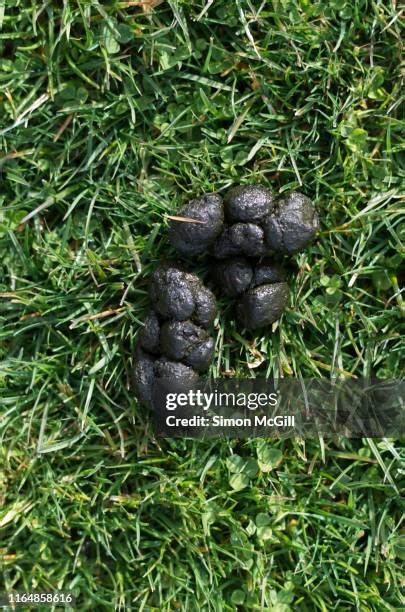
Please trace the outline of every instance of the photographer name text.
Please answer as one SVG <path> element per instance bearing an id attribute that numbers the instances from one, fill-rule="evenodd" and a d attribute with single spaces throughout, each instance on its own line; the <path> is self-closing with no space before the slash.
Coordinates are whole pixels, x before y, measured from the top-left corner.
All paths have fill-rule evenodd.
<path id="1" fill-rule="evenodd" d="M 272 417 L 255 415 L 254 418 L 246 417 L 225 417 L 221 415 L 215 415 L 212 417 L 196 415 L 189 417 L 177 417 L 173 415 L 166 416 L 166 425 L 169 427 L 196 427 L 200 428 L 211 427 L 264 427 L 293 428 L 295 425 L 295 415 L 279 415 Z"/>

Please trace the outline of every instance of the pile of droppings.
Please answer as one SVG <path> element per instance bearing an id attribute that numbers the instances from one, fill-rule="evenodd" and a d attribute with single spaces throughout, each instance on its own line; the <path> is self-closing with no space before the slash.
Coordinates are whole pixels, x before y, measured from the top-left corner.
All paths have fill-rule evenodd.
<path id="1" fill-rule="evenodd" d="M 318 215 L 310 199 L 305 195 L 294 192 L 276 199 L 268 189 L 260 185 L 237 186 L 228 192 L 224 199 L 217 193 L 205 194 L 187 203 L 170 218 L 169 241 L 180 256 L 190 258 L 204 254 L 211 256 L 210 265 L 214 282 L 225 295 L 235 298 L 237 322 L 241 329 L 254 330 L 269 326 L 280 318 L 288 302 L 287 276 L 281 262 L 285 257 L 303 250 L 315 237 L 319 228 Z M 156 390 L 162 384 L 179 385 L 190 388 L 199 381 L 199 373 L 207 370 L 214 356 L 214 341 L 208 330 L 216 315 L 216 301 L 213 294 L 196 275 L 186 271 L 176 265 L 166 264 L 158 267 L 153 273 L 150 285 L 150 296 L 152 308 L 139 334 L 135 358 L 135 385 L 139 399 L 146 404 L 154 407 Z"/>
<path id="2" fill-rule="evenodd" d="M 192 256 L 203 251 L 199 249 L 201 228 L 205 226 L 204 235 L 204 248 L 215 258 L 211 262 L 214 280 L 224 294 L 237 298 L 236 312 L 239 325 L 243 328 L 253 330 L 270 325 L 280 317 L 288 301 L 288 287 L 285 274 L 277 261 L 302 250 L 314 239 L 319 228 L 318 214 L 308 196 L 294 192 L 276 199 L 269 190 L 260 185 L 236 186 L 225 195 L 223 202 L 216 194 L 208 194 L 185 205 L 179 212 L 179 221 L 172 221 L 169 233 L 171 244 L 181 255 Z M 192 246 L 187 250 L 183 235 L 187 236 L 188 243 Z M 215 201 L 215 224 L 211 211 Z M 223 220 L 220 228 L 218 222 L 219 218 Z M 196 208 L 198 215 L 193 217 Z M 223 210 L 217 210 L 222 204 Z M 191 222 L 195 218 L 199 223 Z M 204 209 L 203 202 L 208 202 Z"/>
<path id="3" fill-rule="evenodd" d="M 188 272 L 173 264 L 166 264 L 158 267 L 153 273 L 149 290 L 152 307 L 138 336 L 138 342 L 135 357 L 134 382 L 138 397 L 143 403 L 154 407 L 157 393 L 161 392 L 160 384 L 165 384 L 170 381 L 176 381 L 177 386 L 188 388 L 199 380 L 199 373 L 208 368 L 214 355 L 214 341 L 208 330 L 216 315 L 217 310 L 215 297 L 196 275 Z"/>
<path id="4" fill-rule="evenodd" d="M 173 219 L 169 232 L 169 239 L 178 253 L 182 255 L 195 255 L 204 253 L 211 246 L 222 231 L 224 219 L 223 202 L 222 197 L 218 194 L 206 194 L 198 198 L 192 200 L 182 207 L 177 221 Z M 195 223 L 187 222 L 187 219 L 194 219 Z"/>

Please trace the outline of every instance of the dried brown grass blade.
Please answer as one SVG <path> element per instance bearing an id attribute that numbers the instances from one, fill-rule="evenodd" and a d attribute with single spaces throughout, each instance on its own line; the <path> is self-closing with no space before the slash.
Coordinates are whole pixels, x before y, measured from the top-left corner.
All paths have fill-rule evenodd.
<path id="1" fill-rule="evenodd" d="M 166 218 L 171 220 L 189 223 L 195 223 L 204 224 L 207 222 L 188 217 L 176 216 L 170 215 L 166 215 Z"/>
<path id="2" fill-rule="evenodd" d="M 129 1 L 120 2 L 119 4 L 120 8 L 127 8 L 133 6 L 138 6 L 142 9 L 145 14 L 149 13 L 156 7 L 164 2 L 164 0 L 127 0 Z"/>

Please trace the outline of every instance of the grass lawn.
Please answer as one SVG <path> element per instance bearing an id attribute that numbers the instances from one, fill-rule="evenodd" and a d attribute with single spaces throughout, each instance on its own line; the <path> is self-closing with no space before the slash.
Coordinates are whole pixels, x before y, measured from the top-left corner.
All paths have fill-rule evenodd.
<path id="1" fill-rule="evenodd" d="M 299 190 L 313 198 L 321 217 L 320 239 L 294 259 L 289 308 L 270 334 L 241 336 L 234 323 L 231 306 L 223 301 L 215 328 L 217 348 L 211 375 L 332 377 L 398 377 L 401 372 L 401 318 L 405 312 L 401 296 L 401 161 L 400 18 L 398 2 L 377 0 L 169 1 L 0 0 L 0 590 L 74 591 L 80 610 L 241 610 L 306 611 L 403 609 L 405 538 L 401 525 L 404 464 L 400 439 L 215 440 L 155 439 L 151 415 L 136 403 L 130 383 L 136 335 L 148 309 L 147 282 L 156 262 L 173 254 L 167 243 L 167 216 L 193 195 L 257 181 L 278 193 Z M 245 458 L 250 483 L 241 490 L 232 489 L 232 454 Z M 270 447 L 277 460 L 264 471 L 257 461 Z M 208 269 L 203 257 L 191 265 L 204 277 Z"/>

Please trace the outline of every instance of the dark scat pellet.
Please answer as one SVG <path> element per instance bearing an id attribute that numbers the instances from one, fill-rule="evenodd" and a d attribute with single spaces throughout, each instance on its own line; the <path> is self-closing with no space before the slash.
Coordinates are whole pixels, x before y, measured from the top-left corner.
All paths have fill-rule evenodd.
<path id="1" fill-rule="evenodd" d="M 210 194 L 206 194 L 187 203 L 177 211 L 176 216 L 195 219 L 204 223 L 192 223 L 185 221 L 170 220 L 169 239 L 171 243 L 178 253 L 185 255 L 194 255 L 201 254 L 209 248 L 221 232 L 224 219 L 224 215 L 222 198 L 217 194 L 214 193 Z"/>
<path id="2" fill-rule="evenodd" d="M 264 260 L 259 264 L 254 267 L 254 273 L 252 281 L 251 286 L 254 287 L 265 284 L 277 283 L 286 281 L 286 271 L 282 267 L 282 266 L 270 260 Z"/>
<path id="3" fill-rule="evenodd" d="M 164 382 L 168 384 L 172 388 L 177 390 L 182 389 L 189 388 L 199 382 L 199 375 L 193 368 L 182 363 L 170 360 L 164 357 L 161 357 L 155 361 L 154 371 L 155 375 L 155 385 Z"/>
<path id="4" fill-rule="evenodd" d="M 139 333 L 139 342 L 141 347 L 149 353 L 158 354 L 160 349 L 160 326 L 158 318 L 154 312 L 150 312 L 146 318 L 144 324 Z"/>
<path id="5" fill-rule="evenodd" d="M 217 314 L 217 306 L 216 299 L 213 293 L 199 281 L 199 283 L 194 293 L 195 301 L 195 309 L 193 315 L 193 319 L 196 324 L 206 328 L 212 324 Z"/>
<path id="6" fill-rule="evenodd" d="M 278 200 L 274 211 L 263 220 L 263 225 L 266 243 L 271 250 L 287 254 L 292 254 L 304 249 L 315 236 L 319 228 L 319 220 L 318 215 L 310 199 L 302 194 L 294 192 Z"/>
<path id="7" fill-rule="evenodd" d="M 161 420 L 167 418 L 166 401 L 168 393 L 187 393 L 197 385 L 200 379 L 198 373 L 192 368 L 180 362 L 171 361 L 164 357 L 162 357 L 156 360 L 154 370 L 155 375 L 152 393 L 152 403 L 155 413 L 158 427 Z M 182 414 L 186 416 L 186 408 L 184 407 L 176 410 L 176 415 Z"/>
<path id="8" fill-rule="evenodd" d="M 251 223 L 237 223 L 229 227 L 229 235 L 231 243 L 245 255 L 252 257 L 260 257 L 264 255 L 266 251 L 266 247 L 264 239 L 264 234 L 263 230 L 259 225 Z"/>
<path id="9" fill-rule="evenodd" d="M 247 329 L 253 330 L 270 325 L 280 317 L 286 305 L 288 298 L 288 284 L 284 283 L 265 284 L 249 290 L 241 297 L 237 307 L 237 316 L 240 324 Z"/>
<path id="10" fill-rule="evenodd" d="M 155 366 L 155 376 L 152 394 L 152 399 L 158 436 L 160 426 L 165 420 L 169 414 L 166 407 L 168 394 L 178 394 L 183 393 L 188 394 L 190 390 L 197 388 L 200 378 L 197 372 L 192 368 L 180 362 L 171 361 L 163 357 L 156 361 Z M 188 406 L 179 404 L 174 413 L 176 417 L 185 418 L 189 413 Z M 177 428 L 176 434 L 181 432 Z"/>
<path id="11" fill-rule="evenodd" d="M 174 267 L 162 267 L 157 268 L 153 273 L 150 288 L 150 296 L 153 307 L 160 315 L 168 319 L 183 320 L 190 318 L 195 307 L 195 303 L 193 293 L 193 285 L 190 281 L 186 273 Z"/>
<path id="12" fill-rule="evenodd" d="M 208 369 L 214 357 L 215 345 L 214 339 L 209 336 L 205 342 L 195 347 L 188 355 L 184 360 L 185 363 L 200 372 L 202 372 Z"/>
<path id="13" fill-rule="evenodd" d="M 163 324 L 161 331 L 161 349 L 163 354 L 171 360 L 180 361 L 187 365 L 192 367 L 198 371 L 202 371 L 208 368 L 213 357 L 214 347 L 214 341 L 206 330 L 194 324 L 190 321 L 174 321 Z"/>
<path id="14" fill-rule="evenodd" d="M 247 222 L 253 222 L 261 219 L 272 211 L 274 204 L 274 198 L 270 191 L 264 187 L 259 185 L 249 185 L 245 186 L 239 186 L 232 189 L 227 193 L 224 202 L 225 215 L 228 220 L 232 222 L 238 221 Z"/>
<path id="15" fill-rule="evenodd" d="M 216 283 L 226 295 L 233 296 L 239 295 L 248 289 L 253 279 L 253 268 L 245 258 L 239 257 L 234 258 L 221 261 L 215 266 L 215 275 Z"/>
<path id="16" fill-rule="evenodd" d="M 188 273 L 174 266 L 167 264 L 158 268 L 153 272 L 150 287 L 150 297 L 154 310 L 165 319 L 174 320 L 183 320 L 192 319 L 195 323 L 206 327 L 210 325 L 216 314 L 216 300 L 212 293 L 195 274 Z"/>
<path id="17" fill-rule="evenodd" d="M 133 373 L 133 382 L 135 393 L 140 401 L 147 406 L 152 407 L 153 401 L 153 392 L 155 375 L 154 374 L 154 368 L 155 358 L 143 350 L 138 346 L 135 352 L 135 363 Z"/>
<path id="18" fill-rule="evenodd" d="M 215 258 L 222 259 L 243 254 L 240 248 L 234 244 L 231 239 L 230 232 L 230 227 L 226 226 L 220 235 L 215 242 L 213 248 L 213 255 Z"/>

